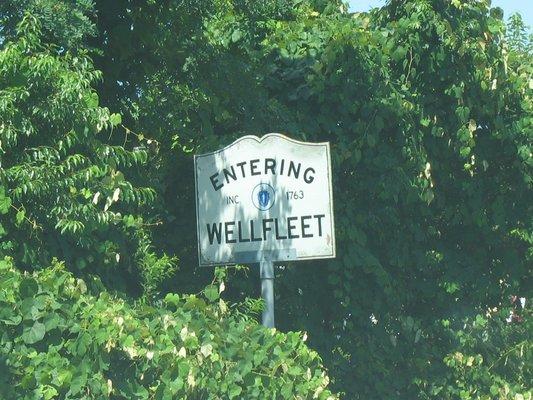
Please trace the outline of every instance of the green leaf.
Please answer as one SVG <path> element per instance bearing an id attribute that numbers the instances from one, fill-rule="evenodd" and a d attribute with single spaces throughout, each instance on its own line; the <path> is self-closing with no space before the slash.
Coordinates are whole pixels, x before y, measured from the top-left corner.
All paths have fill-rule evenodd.
<path id="1" fill-rule="evenodd" d="M 44 338 L 46 332 L 45 325 L 41 323 L 36 321 L 31 327 L 28 327 L 23 330 L 22 339 L 25 343 L 29 344 L 33 344 L 40 341 Z"/>
<path id="2" fill-rule="evenodd" d="M 120 114 L 114 113 L 110 115 L 109 120 L 113 127 L 120 125 L 122 123 L 122 119 Z"/>
<path id="3" fill-rule="evenodd" d="M 87 348 L 88 348 L 90 344 L 92 339 L 90 335 L 84 332 L 79 335 L 77 342 L 76 353 L 76 355 L 81 356 L 82 356 L 87 352 Z"/>
<path id="4" fill-rule="evenodd" d="M 237 29 L 232 33 L 231 38 L 232 42 L 237 42 L 242 36 L 242 32 L 238 29 Z"/>
<path id="5" fill-rule="evenodd" d="M 218 299 L 219 297 L 219 291 L 216 285 L 209 285 L 204 289 L 204 293 L 207 299 L 212 302 Z"/>
<path id="6" fill-rule="evenodd" d="M 125 215 L 123 218 L 124 224 L 127 228 L 131 228 L 136 226 L 137 222 L 134 216 L 132 215 Z"/>
<path id="7" fill-rule="evenodd" d="M 97 93 L 93 92 L 88 96 L 87 106 L 90 108 L 94 108 L 98 107 L 99 103 L 99 98 Z"/>
<path id="8" fill-rule="evenodd" d="M 377 138 L 376 135 L 370 134 L 367 137 L 367 142 L 370 148 L 375 146 L 377 142 Z"/>
<path id="9" fill-rule="evenodd" d="M 10 269 L 12 267 L 12 263 L 10 262 L 9 258 L 4 258 L 6 259 L 0 259 L 0 272 L 2 272 L 2 274 L 0 277 L 0 278 L 4 278 L 3 277 L 2 275 L 5 274 L 5 271 Z M 6 282 L 1 279 L 0 279 L 0 283 L 4 283 Z M 12 280 L 12 278 L 10 277 L 11 279 L 9 280 Z"/>
<path id="10" fill-rule="evenodd" d="M 175 305 L 173 306 L 178 306 L 180 301 L 180 298 L 178 294 L 170 293 L 168 293 L 165 297 L 164 301 L 168 304 Z"/>
<path id="11" fill-rule="evenodd" d="M 282 386 L 281 393 L 282 394 L 284 399 L 290 399 L 292 396 L 293 390 L 293 386 L 292 382 L 287 382 Z"/>
<path id="12" fill-rule="evenodd" d="M 229 395 L 230 399 L 232 399 L 240 395 L 242 391 L 242 388 L 239 386 L 234 384 L 230 386 Z"/>
<path id="13" fill-rule="evenodd" d="M 496 34 L 500 32 L 502 25 L 499 21 L 496 20 L 491 18 L 490 20 L 489 18 L 488 28 L 489 32 L 493 34 Z"/>
<path id="14" fill-rule="evenodd" d="M 471 148 L 467 146 L 468 147 L 465 147 L 461 148 L 460 153 L 461 157 L 467 157 L 471 152 Z"/>
<path id="15" fill-rule="evenodd" d="M 25 278 L 21 283 L 19 288 L 19 292 L 22 298 L 29 298 L 34 296 L 38 293 L 39 287 L 37 281 L 33 278 Z"/>
<path id="16" fill-rule="evenodd" d="M 87 374 L 85 373 L 80 373 L 73 378 L 70 385 L 68 394 L 74 395 L 78 394 L 81 390 L 86 384 L 87 380 Z"/>
<path id="17" fill-rule="evenodd" d="M 19 210 L 16 214 L 16 225 L 19 226 L 21 225 L 24 220 L 25 216 L 25 214 L 24 210 Z"/>
<path id="18" fill-rule="evenodd" d="M 10 198 L 5 195 L 5 191 L 4 187 L 0 187 L 0 214 L 6 214 L 9 210 L 11 206 L 12 203 Z"/>

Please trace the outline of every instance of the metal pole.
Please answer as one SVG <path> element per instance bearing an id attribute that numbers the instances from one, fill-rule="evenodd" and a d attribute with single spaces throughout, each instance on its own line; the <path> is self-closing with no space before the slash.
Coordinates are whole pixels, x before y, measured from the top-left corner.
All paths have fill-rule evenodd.
<path id="1" fill-rule="evenodd" d="M 261 260 L 260 263 L 261 294 L 261 295 L 265 303 L 265 307 L 262 314 L 262 322 L 263 326 L 270 328 L 274 328 L 275 323 L 274 322 L 274 267 L 272 261 Z"/>

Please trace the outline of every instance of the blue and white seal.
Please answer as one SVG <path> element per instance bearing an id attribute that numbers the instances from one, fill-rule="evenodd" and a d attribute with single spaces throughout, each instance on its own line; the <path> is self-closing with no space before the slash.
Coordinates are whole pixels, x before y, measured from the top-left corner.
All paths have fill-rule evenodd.
<path id="1" fill-rule="evenodd" d="M 272 186 L 266 183 L 260 183 L 253 189 L 252 194 L 252 201 L 255 207 L 261 211 L 266 211 L 272 207 L 275 201 L 275 191 Z"/>

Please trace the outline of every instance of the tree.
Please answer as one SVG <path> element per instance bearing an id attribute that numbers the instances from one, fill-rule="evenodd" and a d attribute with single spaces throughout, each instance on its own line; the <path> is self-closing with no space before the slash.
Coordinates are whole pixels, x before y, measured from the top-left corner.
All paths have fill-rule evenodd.
<path id="1" fill-rule="evenodd" d="M 150 239 L 150 205 L 155 199 L 154 189 L 131 183 L 148 162 L 149 150 L 110 144 L 111 136 L 121 129 L 125 135 L 136 135 L 123 125 L 120 116 L 99 105 L 99 98 L 92 86 L 101 76 L 83 49 L 72 51 L 59 47 L 45 31 L 40 17 L 26 11 L 14 34 L 7 36 L 0 53 L 0 280 L 0 398 L 38 399 L 111 398 L 115 399 L 226 398 L 258 398 L 294 395 L 303 398 L 336 399 L 336 395 L 327 389 L 329 381 L 317 353 L 306 347 L 303 335 L 265 330 L 251 317 L 258 305 L 252 300 L 231 306 L 218 297 L 224 289 L 223 272 L 197 295 L 158 294 L 157 285 L 174 270 L 175 257 L 157 256 Z"/>
<path id="2" fill-rule="evenodd" d="M 521 15 L 519 13 L 515 13 L 509 17 L 507 25 L 506 40 L 509 46 L 513 51 L 527 55 L 531 55 L 532 47 L 532 35 L 529 31 L 529 27 L 525 25 Z"/>
<path id="3" fill-rule="evenodd" d="M 102 75 L 93 68 L 90 58 L 80 49 L 74 54 L 46 41 L 40 20 L 28 13 L 18 27 L 17 39 L 9 40 L 0 54 L 0 66 L 2 73 L 0 100 L 3 122 L 0 132 L 2 140 L 1 165 L 2 232 L 4 237 L 0 253 L 17 257 L 29 269 L 47 265 L 52 257 L 60 257 L 81 273 L 97 274 L 102 277 L 107 285 L 117 288 L 129 286 L 134 290 L 139 280 L 147 286 L 154 286 L 150 278 L 161 279 L 173 268 L 173 258 L 154 258 L 148 263 L 150 251 L 143 253 L 139 248 L 149 246 L 149 236 L 143 227 L 146 223 L 140 210 L 154 200 L 155 194 L 152 188 L 136 186 L 126 179 L 123 171 L 128 168 L 141 168 L 148 158 L 147 150 L 139 149 L 127 150 L 123 147 L 107 144 L 104 135 L 112 135 L 114 130 L 125 129 L 121 123 L 121 116 L 99 106 L 99 98 L 92 86 Z M 133 279 L 116 281 L 114 271 L 119 265 L 132 271 Z M 159 266 L 159 278 L 150 273 L 148 264 Z"/>

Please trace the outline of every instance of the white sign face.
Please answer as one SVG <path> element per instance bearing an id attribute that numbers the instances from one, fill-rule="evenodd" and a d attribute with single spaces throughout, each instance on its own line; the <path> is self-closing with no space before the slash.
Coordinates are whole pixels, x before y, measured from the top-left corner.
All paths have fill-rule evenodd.
<path id="1" fill-rule="evenodd" d="M 288 260 L 299 260 L 335 257 L 335 245 L 329 143 L 308 143 L 296 141 L 275 132 L 259 138 L 255 136 L 245 136 L 219 151 L 195 156 L 196 201 L 199 262 L 201 266 L 257 262 L 261 260 L 277 261 Z"/>

